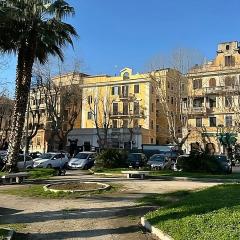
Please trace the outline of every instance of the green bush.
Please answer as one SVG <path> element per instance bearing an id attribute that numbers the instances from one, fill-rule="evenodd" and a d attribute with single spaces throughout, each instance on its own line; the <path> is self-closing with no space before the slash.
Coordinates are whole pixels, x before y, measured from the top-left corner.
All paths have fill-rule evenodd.
<path id="1" fill-rule="evenodd" d="M 114 149 L 107 149 L 98 154 L 96 158 L 95 165 L 96 168 L 116 168 L 127 167 L 127 152 L 122 150 Z"/>
<path id="2" fill-rule="evenodd" d="M 201 154 L 192 154 L 188 157 L 179 159 L 177 163 L 177 167 L 182 170 L 188 172 L 204 172 L 211 173 L 215 172 L 217 173 L 221 171 L 221 167 L 219 163 L 219 161 L 218 163 L 213 155 L 203 154 L 205 153 Z"/>

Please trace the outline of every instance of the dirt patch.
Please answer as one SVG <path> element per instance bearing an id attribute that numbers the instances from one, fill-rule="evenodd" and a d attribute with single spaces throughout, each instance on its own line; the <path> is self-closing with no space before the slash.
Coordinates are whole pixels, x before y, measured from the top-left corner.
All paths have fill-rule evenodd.
<path id="1" fill-rule="evenodd" d="M 61 184 L 51 185 L 51 187 L 49 188 L 56 190 L 87 190 L 100 189 L 105 187 L 105 186 L 100 184 L 94 183 L 65 183 Z"/>

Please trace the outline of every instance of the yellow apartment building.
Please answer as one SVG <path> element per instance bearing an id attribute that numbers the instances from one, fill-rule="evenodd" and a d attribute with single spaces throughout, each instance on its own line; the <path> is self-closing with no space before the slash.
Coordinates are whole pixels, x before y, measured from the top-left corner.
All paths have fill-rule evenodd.
<path id="1" fill-rule="evenodd" d="M 198 142 L 203 148 L 205 144 L 210 142 L 214 144 L 216 153 L 225 152 L 218 139 L 219 133 L 229 133 L 239 139 L 239 135 L 238 131 L 239 127 L 240 84 L 240 49 L 237 41 L 227 42 L 218 44 L 217 53 L 215 59 L 200 66 L 196 66 L 187 74 L 188 80 L 188 97 L 184 103 L 183 106 L 188 117 L 188 128 L 192 131 L 186 143 L 185 147 L 187 151 L 190 151 L 190 144 Z M 187 131 L 186 127 L 183 131 Z"/>
<path id="2" fill-rule="evenodd" d="M 171 69 L 165 69 L 157 70 L 158 77 L 154 79 L 150 77 L 150 73 L 133 73 L 132 69 L 128 68 L 124 68 L 118 76 L 98 75 L 94 76 L 88 75 L 84 75 L 79 83 L 81 91 L 81 111 L 75 123 L 74 129 L 68 135 L 71 140 L 77 140 L 78 147 L 83 146 L 83 150 L 89 150 L 93 147 L 99 147 L 103 141 L 104 129 L 107 129 L 107 142 L 108 146 L 119 148 L 141 148 L 141 144 L 164 144 L 172 142 L 169 132 L 168 123 L 166 116 L 163 112 L 159 98 L 159 85 L 164 95 L 170 112 L 176 114 L 179 108 L 177 95 L 179 92 L 179 81 L 180 73 Z M 44 102 L 41 106 L 42 117 L 41 128 L 32 140 L 30 151 L 38 151 L 42 152 L 47 151 L 47 147 L 50 136 L 47 126 L 52 123 L 46 116 L 46 106 Z M 64 76 L 57 76 L 54 80 L 57 84 L 68 85 L 71 73 Z M 181 136 L 181 129 L 177 122 L 175 126 L 179 139 Z M 33 110 L 35 102 L 31 99 L 30 103 Z"/>

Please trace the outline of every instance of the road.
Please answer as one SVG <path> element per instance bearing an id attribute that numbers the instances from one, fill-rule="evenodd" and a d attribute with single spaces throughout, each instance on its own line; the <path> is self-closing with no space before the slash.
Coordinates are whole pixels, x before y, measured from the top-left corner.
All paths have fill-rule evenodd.
<path id="1" fill-rule="evenodd" d="M 26 224 L 26 228 L 23 231 L 24 235 L 23 239 L 35 240 L 44 239 L 52 239 L 56 240 L 65 239 L 112 240 L 151 240 L 156 239 L 152 235 L 146 232 L 141 228 L 139 223 L 140 217 L 150 210 L 154 210 L 155 206 L 137 206 L 136 200 L 144 195 L 152 193 L 164 193 L 179 190 L 184 190 L 198 189 L 217 184 L 196 181 L 170 181 L 150 179 L 143 180 L 119 178 L 102 178 L 92 175 L 88 175 L 82 171 L 69 171 L 66 176 L 60 177 L 55 177 L 49 181 L 51 182 L 80 180 L 81 181 L 99 181 L 101 182 L 121 184 L 121 188 L 118 192 L 75 199 L 51 199 L 25 198 L 0 194 L 1 211 L 0 216 L 0 221 L 8 224 L 13 223 Z M 5 188 L 13 186 L 0 186 L 0 190 Z"/>

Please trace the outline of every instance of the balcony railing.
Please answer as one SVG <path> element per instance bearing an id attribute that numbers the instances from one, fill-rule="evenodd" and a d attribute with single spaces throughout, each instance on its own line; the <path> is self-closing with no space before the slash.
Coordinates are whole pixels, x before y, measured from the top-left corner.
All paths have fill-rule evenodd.
<path id="1" fill-rule="evenodd" d="M 142 111 L 141 111 L 137 113 L 135 112 L 136 113 L 132 113 L 132 111 L 128 112 L 112 112 L 110 115 L 111 118 L 142 118 L 144 116 L 144 112 Z"/>
<path id="2" fill-rule="evenodd" d="M 218 94 L 232 92 L 240 92 L 240 86 L 219 86 L 215 87 L 206 87 L 205 90 L 205 94 Z"/>

